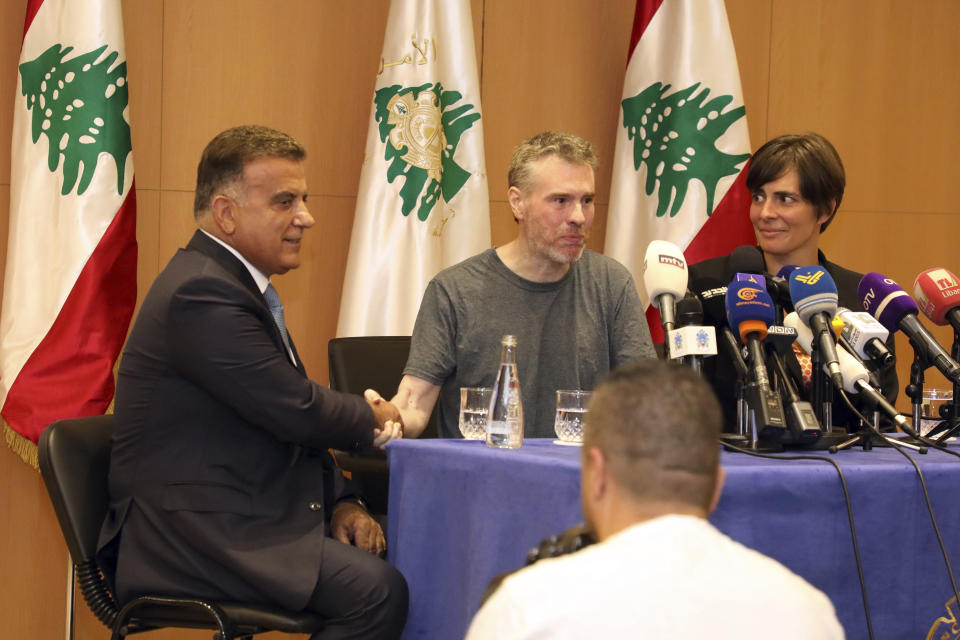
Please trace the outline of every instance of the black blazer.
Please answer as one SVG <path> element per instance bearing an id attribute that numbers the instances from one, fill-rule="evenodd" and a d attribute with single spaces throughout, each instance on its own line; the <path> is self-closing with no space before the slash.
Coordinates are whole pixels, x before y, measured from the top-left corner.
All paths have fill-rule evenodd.
<path id="1" fill-rule="evenodd" d="M 705 358 L 703 369 L 705 378 L 711 383 L 720 401 L 724 414 L 725 431 L 734 431 L 736 426 L 736 373 L 730 360 L 721 349 L 717 356 Z M 832 277 L 837 287 L 839 305 L 854 310 L 862 310 L 858 294 L 858 288 L 862 275 L 828 261 L 822 252 L 818 252 L 819 263 Z M 730 263 L 730 256 L 724 256 L 689 265 L 689 279 L 691 283 L 700 278 L 709 277 L 726 285 L 735 277 L 734 267 Z M 892 403 L 896 400 L 898 385 L 895 364 L 877 372 L 883 394 Z M 833 403 L 833 420 L 836 425 L 855 425 L 856 418 L 836 394 Z M 801 396 L 804 396 L 800 365 L 796 357 L 786 357 L 785 368 L 797 384 Z M 888 348 L 894 353 L 894 338 L 891 334 L 887 342 Z M 858 404 L 858 396 L 851 395 L 854 404 Z"/>
<path id="2" fill-rule="evenodd" d="M 343 491 L 343 479 L 326 449 L 353 449 L 371 444 L 376 423 L 372 411 L 361 397 L 336 393 L 309 380 L 302 366 L 292 365 L 272 316 L 248 269 L 226 249 L 197 230 L 187 247 L 179 251 L 152 285 L 135 322 L 121 359 L 115 402 L 116 423 L 110 469 L 110 510 L 101 532 L 99 555 L 108 574 L 115 568 L 116 590 L 121 603 L 143 593 L 189 594 L 218 599 L 277 604 L 291 610 L 302 609 L 315 587 L 333 500 Z"/>

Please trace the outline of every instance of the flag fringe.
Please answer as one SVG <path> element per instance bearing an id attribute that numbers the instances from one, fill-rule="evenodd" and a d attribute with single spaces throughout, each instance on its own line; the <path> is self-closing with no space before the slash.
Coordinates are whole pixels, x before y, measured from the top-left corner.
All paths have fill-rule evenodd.
<path id="1" fill-rule="evenodd" d="M 4 437 L 9 448 L 15 453 L 27 464 L 31 466 L 35 469 L 38 469 L 38 456 L 37 445 L 27 438 L 18 433 L 7 424 L 6 420 L 0 418 L 3 427 Z"/>

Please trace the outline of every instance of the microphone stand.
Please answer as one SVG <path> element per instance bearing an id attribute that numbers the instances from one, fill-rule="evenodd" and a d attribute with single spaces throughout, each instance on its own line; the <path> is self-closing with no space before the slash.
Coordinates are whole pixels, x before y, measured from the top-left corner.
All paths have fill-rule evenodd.
<path id="1" fill-rule="evenodd" d="M 901 446 L 913 449 L 922 454 L 927 454 L 927 447 L 921 443 L 916 442 L 911 438 L 894 438 L 879 431 L 879 421 L 880 415 L 875 406 L 867 403 L 867 409 L 864 416 L 871 422 L 872 428 L 859 421 L 860 428 L 853 436 L 844 442 L 829 449 L 830 453 L 835 453 L 860 443 L 863 451 L 870 451 L 874 446 L 889 447 L 895 443 Z M 864 396 L 864 402 L 870 403 L 869 396 Z"/>
<path id="2" fill-rule="evenodd" d="M 941 407 L 940 412 L 942 421 L 938 424 L 928 433 L 926 437 L 931 437 L 943 431 L 936 439 L 936 443 L 946 446 L 946 442 L 949 438 L 957 436 L 960 431 L 960 412 L 958 412 L 958 400 L 960 400 L 960 383 L 955 381 L 953 385 L 951 402 Z M 955 326 L 954 331 L 954 338 L 950 356 L 956 360 L 960 355 L 960 333 Z M 915 422 L 915 427 L 919 423 Z"/>
<path id="3" fill-rule="evenodd" d="M 931 365 L 921 354 L 921 350 L 916 348 L 911 339 L 910 343 L 914 350 L 914 358 L 911 366 L 910 381 L 904 390 L 905 394 L 911 399 L 912 407 L 912 416 L 914 428 L 919 433 L 921 421 L 921 406 L 923 393 L 924 379 L 924 372 Z"/>
<path id="4" fill-rule="evenodd" d="M 806 447 L 813 450 L 829 450 L 835 446 L 839 446 L 849 439 L 849 434 L 843 429 L 838 428 L 833 425 L 832 410 L 832 402 L 834 394 L 834 384 L 824 369 L 823 355 L 819 350 L 818 340 L 812 340 L 811 344 L 812 384 L 812 404 L 823 430 L 821 437 Z"/>
<path id="5" fill-rule="evenodd" d="M 737 431 L 733 433 L 721 433 L 721 439 L 727 441 L 736 446 L 753 452 L 770 453 L 783 451 L 783 447 L 779 443 L 759 439 L 754 410 L 750 408 L 747 398 L 756 396 L 755 390 L 760 386 L 755 382 L 747 382 L 748 370 L 739 349 L 737 340 L 728 326 L 724 326 L 719 329 L 721 343 L 733 363 L 737 373 Z"/>

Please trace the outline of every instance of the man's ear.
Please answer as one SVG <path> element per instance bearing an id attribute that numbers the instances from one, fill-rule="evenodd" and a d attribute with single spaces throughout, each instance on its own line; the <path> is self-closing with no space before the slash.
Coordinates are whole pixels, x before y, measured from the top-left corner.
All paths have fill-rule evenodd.
<path id="1" fill-rule="evenodd" d="M 215 225 L 226 235 L 231 235 L 235 232 L 237 224 L 236 220 L 237 214 L 236 203 L 230 198 L 222 194 L 214 197 L 210 208 Z"/>
<path id="2" fill-rule="evenodd" d="M 721 466 L 718 465 L 717 472 L 716 482 L 712 498 L 709 506 L 708 513 L 712 513 L 716 507 L 721 496 L 726 477 L 725 469 Z"/>
<path id="3" fill-rule="evenodd" d="M 589 491 L 588 495 L 592 502 L 597 502 L 603 498 L 608 490 L 608 473 L 607 462 L 603 453 L 598 447 L 590 447 L 586 452 L 587 463 L 584 467 L 584 471 L 587 475 Z"/>
<path id="4" fill-rule="evenodd" d="M 511 208 L 514 217 L 517 222 L 521 221 L 524 217 L 525 209 L 524 196 L 522 191 L 517 186 L 511 186 L 508 190 L 508 202 Z"/>

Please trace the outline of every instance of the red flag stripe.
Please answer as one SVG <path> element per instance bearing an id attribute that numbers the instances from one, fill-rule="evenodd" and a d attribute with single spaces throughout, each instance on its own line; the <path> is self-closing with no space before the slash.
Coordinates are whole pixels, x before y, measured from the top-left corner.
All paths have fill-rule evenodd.
<path id="1" fill-rule="evenodd" d="M 689 264 L 715 257 L 729 254 L 736 247 L 744 244 L 757 245 L 752 224 L 749 219 L 750 195 L 745 185 L 748 163 L 740 172 L 735 181 L 713 212 L 684 251 L 685 258 Z"/>
<path id="2" fill-rule="evenodd" d="M 135 185 L 131 187 L 124 202 L 87 262 L 48 333 L 31 355 L 12 384 L 2 410 L 2 415 L 13 429 L 36 443 L 42 430 L 51 422 L 61 418 L 103 414 L 113 397 L 114 387 L 112 369 L 124 341 L 136 300 L 136 274 L 137 265 Z"/>
<path id="3" fill-rule="evenodd" d="M 634 21 L 629 48 L 628 62 L 632 56 L 636 46 L 640 40 L 646 28 L 661 5 L 664 0 L 638 0 L 635 11 Z"/>
<path id="4" fill-rule="evenodd" d="M 36 15 L 44 1 L 45 0 L 28 0 L 25 17 L 23 35 L 25 37 Z"/>

